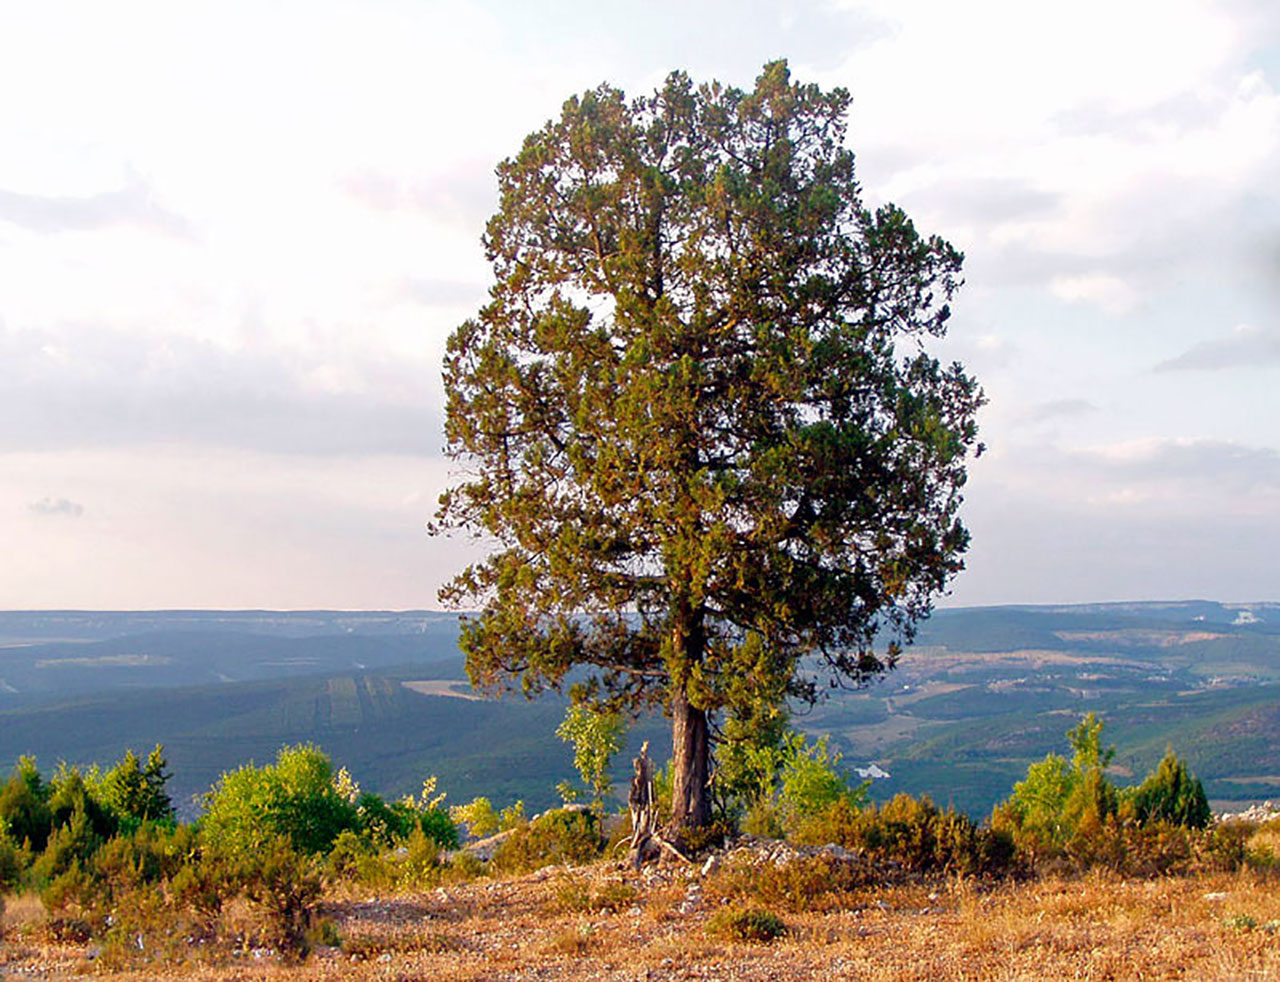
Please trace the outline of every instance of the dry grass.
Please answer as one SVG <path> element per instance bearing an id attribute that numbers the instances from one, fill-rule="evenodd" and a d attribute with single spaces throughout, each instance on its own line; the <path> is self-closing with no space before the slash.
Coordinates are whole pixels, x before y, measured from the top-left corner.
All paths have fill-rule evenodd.
<path id="1" fill-rule="evenodd" d="M 775 979 L 843 978 L 877 980 L 1028 979 L 1280 979 L 1280 879 L 1259 872 L 1129 881 L 1103 875 L 988 885 L 956 879 L 856 891 L 846 906 L 817 911 L 777 911 L 788 933 L 767 946 L 707 934 L 707 923 L 723 904 L 723 890 L 683 869 L 639 874 L 602 864 L 572 871 L 547 871 L 502 881 L 481 880 L 417 894 L 380 898 L 329 898 L 320 912 L 336 926 L 342 946 L 318 949 L 303 965 L 283 965 L 268 953 L 229 955 L 159 969 L 151 964 L 112 974 L 119 979 L 602 979 Z M 30 898 L 8 898 L 0 974 L 59 978 L 105 971 L 93 947 L 50 941 L 38 903 Z"/>

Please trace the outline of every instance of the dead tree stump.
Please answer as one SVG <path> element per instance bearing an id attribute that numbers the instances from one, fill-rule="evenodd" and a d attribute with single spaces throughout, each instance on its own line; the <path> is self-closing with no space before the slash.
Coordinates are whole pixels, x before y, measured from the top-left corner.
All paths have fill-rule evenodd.
<path id="1" fill-rule="evenodd" d="M 639 755 L 633 760 L 633 775 L 628 798 L 632 831 L 629 857 L 633 867 L 638 869 L 645 861 L 657 857 L 661 849 L 654 840 L 658 810 L 652 775 L 651 763 L 648 753 L 648 741 L 642 745 Z"/>

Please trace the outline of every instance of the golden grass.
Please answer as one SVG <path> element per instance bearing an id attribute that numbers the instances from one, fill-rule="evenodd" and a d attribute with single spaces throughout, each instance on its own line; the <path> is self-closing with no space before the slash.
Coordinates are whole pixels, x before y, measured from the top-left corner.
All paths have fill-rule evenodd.
<path id="1" fill-rule="evenodd" d="M 1052 877 L 991 885 L 953 878 L 856 892 L 850 905 L 822 911 L 777 911 L 788 933 L 768 946 L 707 935 L 706 925 L 723 904 L 714 875 L 705 882 L 681 869 L 641 875 L 602 863 L 566 873 L 540 873 L 503 881 L 481 880 L 423 893 L 361 899 L 329 898 L 320 912 L 336 926 L 342 947 L 320 949 L 299 966 L 283 965 L 266 953 L 247 953 L 173 966 L 140 965 L 110 977 L 122 979 L 456 979 L 533 978 L 622 980 L 676 978 L 789 980 L 839 978 L 875 980 L 1169 979 L 1226 980 L 1280 977 L 1280 877 L 1259 872 L 1129 881 L 1101 874 L 1072 879 Z M 0 973 L 61 978 L 102 971 L 90 947 L 55 943 L 41 933 L 45 915 L 34 898 L 19 897 L 8 898 Z M 599 905 L 594 898 L 615 896 L 621 902 Z"/>

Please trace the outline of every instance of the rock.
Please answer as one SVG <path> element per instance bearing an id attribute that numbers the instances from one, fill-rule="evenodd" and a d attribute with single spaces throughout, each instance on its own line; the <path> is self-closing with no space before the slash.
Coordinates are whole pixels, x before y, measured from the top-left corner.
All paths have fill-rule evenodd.
<path id="1" fill-rule="evenodd" d="M 494 835 L 468 844 L 464 849 L 464 851 L 485 861 L 491 860 L 494 850 L 514 834 L 514 830 L 505 830 Z"/>

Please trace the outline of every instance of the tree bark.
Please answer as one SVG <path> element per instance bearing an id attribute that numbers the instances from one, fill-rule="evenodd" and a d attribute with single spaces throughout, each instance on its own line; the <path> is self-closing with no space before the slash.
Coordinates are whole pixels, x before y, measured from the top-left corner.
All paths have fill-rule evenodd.
<path id="1" fill-rule="evenodd" d="M 678 690 L 672 694 L 671 706 L 673 722 L 673 752 L 672 765 L 673 775 L 671 832 L 677 835 L 684 830 L 706 826 L 710 823 L 709 768 L 709 728 L 706 712 L 691 705 L 684 690 Z"/>

